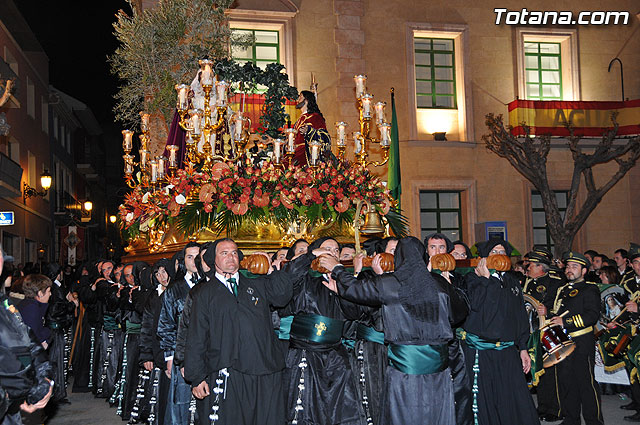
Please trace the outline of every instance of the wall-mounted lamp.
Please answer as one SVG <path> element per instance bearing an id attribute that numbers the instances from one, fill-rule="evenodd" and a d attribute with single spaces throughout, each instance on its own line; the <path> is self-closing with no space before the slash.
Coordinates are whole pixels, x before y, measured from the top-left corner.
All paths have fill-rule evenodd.
<path id="1" fill-rule="evenodd" d="M 93 208 L 93 204 L 91 200 L 87 199 L 83 204 L 85 211 L 90 212 L 91 212 Z"/>
<path id="2" fill-rule="evenodd" d="M 52 182 L 52 177 L 46 169 L 40 178 L 41 186 L 43 190 L 40 192 L 34 188 L 30 186 L 25 182 L 23 188 L 23 203 L 27 204 L 26 203 L 26 199 L 36 196 L 40 196 L 42 197 L 46 196 L 48 191 L 51 186 Z"/>
<path id="3" fill-rule="evenodd" d="M 109 218 L 109 220 L 111 224 L 115 224 L 117 220 L 117 217 L 114 215 L 110 215 Z"/>

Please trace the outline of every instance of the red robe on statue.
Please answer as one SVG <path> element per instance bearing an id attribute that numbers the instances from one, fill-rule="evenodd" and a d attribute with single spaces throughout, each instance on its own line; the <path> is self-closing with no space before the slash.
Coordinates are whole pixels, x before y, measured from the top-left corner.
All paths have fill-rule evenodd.
<path id="1" fill-rule="evenodd" d="M 298 165 L 304 166 L 308 164 L 307 156 L 308 154 L 308 150 L 307 143 L 305 139 L 305 134 L 300 129 L 306 126 L 308 126 L 317 130 L 323 129 L 326 130 L 326 124 L 324 119 L 320 113 L 306 113 L 301 115 L 294 125 L 295 130 L 297 130 L 295 141 L 295 150 L 294 159 Z"/>

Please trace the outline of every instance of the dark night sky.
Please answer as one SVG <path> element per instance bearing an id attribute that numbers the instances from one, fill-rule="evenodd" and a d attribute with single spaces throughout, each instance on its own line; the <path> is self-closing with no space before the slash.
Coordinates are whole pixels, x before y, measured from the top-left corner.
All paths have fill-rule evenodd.
<path id="1" fill-rule="evenodd" d="M 88 105 L 92 110 L 106 134 L 119 129 L 119 125 L 115 124 L 112 111 L 114 103 L 113 96 L 117 89 L 118 81 L 110 72 L 106 57 L 112 54 L 118 45 L 111 26 L 115 20 L 115 14 L 120 8 L 130 13 L 129 4 L 124 0 L 107 0 L 89 1 L 67 0 L 44 1 L 40 0 L 14 0 L 16 4 L 47 54 L 49 58 L 49 79 L 51 85 Z"/>

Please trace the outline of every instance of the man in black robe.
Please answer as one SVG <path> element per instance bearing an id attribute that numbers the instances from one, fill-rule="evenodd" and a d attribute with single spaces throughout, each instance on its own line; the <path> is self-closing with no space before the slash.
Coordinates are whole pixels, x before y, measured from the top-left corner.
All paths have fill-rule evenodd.
<path id="1" fill-rule="evenodd" d="M 283 317 L 293 315 L 290 335 L 285 374 L 287 420 L 293 423 L 316 424 L 359 424 L 364 422 L 364 415 L 358 400 L 353 370 L 347 350 L 341 342 L 346 322 L 362 319 L 367 309 L 340 298 L 336 292 L 336 283 L 329 272 L 320 272 L 311 269 L 312 260 L 321 255 L 329 255 L 338 260 L 339 244 L 334 238 L 324 237 L 313 242 L 309 247 L 307 253 L 300 256 L 295 263 L 290 263 L 286 268 L 295 278 L 292 301 L 278 313 Z"/>
<path id="2" fill-rule="evenodd" d="M 198 424 L 225 424 L 242 425 L 281 424 L 285 423 L 282 372 L 284 368 L 284 349 L 273 331 L 270 306 L 283 306 L 290 300 L 292 293 L 292 280 L 285 271 L 275 271 L 267 276 L 250 279 L 238 274 L 240 257 L 236 243 L 229 239 L 224 239 L 216 241 L 206 252 L 204 260 L 211 268 L 207 276 L 207 280 L 194 296 L 189 325 L 184 363 L 185 379 L 192 384 L 194 395 L 197 399 Z"/>
<path id="3" fill-rule="evenodd" d="M 50 345 L 48 349 L 49 359 L 53 369 L 53 379 L 55 383 L 53 397 L 53 401 L 61 403 L 68 403 L 66 387 L 67 385 L 67 371 L 66 369 L 67 359 L 65 355 L 65 332 L 73 323 L 73 314 L 78 301 L 69 296 L 69 291 L 62 283 L 62 276 L 63 272 L 61 266 L 51 262 L 47 267 L 46 275 L 53 281 L 51 288 L 51 296 L 49 300 L 49 306 L 45 318 L 45 324 L 52 332 Z"/>
<path id="4" fill-rule="evenodd" d="M 471 310 L 459 334 L 461 338 L 471 382 L 474 389 L 474 412 L 478 425 L 505 424 L 532 425 L 539 424 L 537 411 L 528 389 L 525 374 L 529 371 L 531 362 L 527 349 L 529 334 L 529 324 L 519 279 L 511 272 L 500 272 L 488 269 L 486 258 L 493 255 L 509 255 L 512 247 L 503 239 L 492 239 L 478 244 L 478 250 L 481 260 L 474 273 L 469 273 L 465 276 L 466 284 Z"/>
<path id="5" fill-rule="evenodd" d="M 424 257 L 425 246 L 413 236 L 399 240 L 395 253 L 395 272 L 367 279 L 356 279 L 332 258 L 328 256 L 321 257 L 320 264 L 333 272 L 340 296 L 351 301 L 381 308 L 385 342 L 389 344 L 389 366 L 386 370 L 386 390 L 383 400 L 381 423 L 396 425 L 430 423 L 442 425 L 452 425 L 456 424 L 452 383 L 448 363 L 448 341 L 453 338 L 452 324 L 460 321 L 466 312 L 466 306 L 449 284 L 436 282 L 426 268 Z M 380 264 L 380 256 L 373 259 L 373 267 Z"/>
<path id="6" fill-rule="evenodd" d="M 162 304 L 158 324 L 157 334 L 160 341 L 160 345 L 164 352 L 166 364 L 166 374 L 171 379 L 166 406 L 165 418 L 169 423 L 184 424 L 189 423 L 189 407 L 191 399 L 190 386 L 185 381 L 180 370 L 173 362 L 177 339 L 177 333 L 182 314 L 184 303 L 188 293 L 201 279 L 198 275 L 195 260 L 200 252 L 200 245 L 194 242 L 189 242 L 182 251 L 180 268 L 181 272 L 172 283 L 170 287 L 162 294 Z"/>

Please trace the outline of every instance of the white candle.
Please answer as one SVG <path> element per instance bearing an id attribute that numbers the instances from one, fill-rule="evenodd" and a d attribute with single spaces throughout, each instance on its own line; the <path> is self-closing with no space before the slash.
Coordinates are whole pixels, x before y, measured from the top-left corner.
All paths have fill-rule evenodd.
<path id="1" fill-rule="evenodd" d="M 150 174 L 151 181 L 152 183 L 156 183 L 158 179 L 158 162 L 154 159 L 149 162 L 150 164 L 151 169 Z"/>
<path id="2" fill-rule="evenodd" d="M 169 145 L 167 148 L 169 152 L 169 156 L 168 161 L 170 169 L 171 168 L 177 168 L 177 152 L 180 148 L 176 145 Z"/>
<path id="3" fill-rule="evenodd" d="M 213 62 L 207 59 L 204 59 L 199 61 L 200 66 L 201 70 L 200 82 L 202 86 L 212 86 L 213 82 L 213 73 L 212 68 Z"/>
<path id="4" fill-rule="evenodd" d="M 310 143 L 311 149 L 311 163 L 312 165 L 316 165 L 318 159 L 319 149 L 319 144 L 315 142 L 311 142 L 313 143 Z"/>
<path id="5" fill-rule="evenodd" d="M 363 118 L 371 118 L 372 114 L 372 104 L 373 96 L 369 94 L 365 94 L 360 98 L 361 100 L 362 106 Z"/>
<path id="6" fill-rule="evenodd" d="M 179 84 L 175 86 L 178 96 L 177 107 L 178 110 L 183 111 L 188 108 L 188 93 L 190 86 L 183 84 Z"/>
<path id="7" fill-rule="evenodd" d="M 357 75 L 353 77 L 356 85 L 356 98 L 359 98 L 365 94 L 366 90 L 366 82 L 367 78 L 366 75 Z"/>
<path id="8" fill-rule="evenodd" d="M 227 98 L 227 93 L 228 83 L 224 81 L 218 81 L 214 84 L 216 85 L 217 99 L 217 106 L 226 106 Z"/>
<path id="9" fill-rule="evenodd" d="M 201 121 L 202 111 L 198 109 L 193 109 L 189 111 L 191 124 L 191 131 L 193 135 L 199 135 L 201 131 Z"/>
<path id="10" fill-rule="evenodd" d="M 337 135 L 337 145 L 340 146 L 345 146 L 346 144 L 346 131 L 347 123 L 343 122 L 338 122 L 334 125 L 336 125 Z"/>
<path id="11" fill-rule="evenodd" d="M 129 130 L 122 130 L 123 140 L 123 150 L 127 153 L 131 152 L 132 146 L 132 141 L 133 131 Z"/>
<path id="12" fill-rule="evenodd" d="M 361 137 L 361 133 L 358 131 L 354 132 L 353 131 L 353 136 L 355 148 L 354 152 L 356 153 L 360 153 L 362 148 L 360 137 Z"/>
<path id="13" fill-rule="evenodd" d="M 287 136 L 287 152 L 291 153 L 295 151 L 295 136 L 297 132 L 294 128 L 289 128 L 284 130 Z"/>
<path id="14" fill-rule="evenodd" d="M 386 102 L 376 102 L 374 106 L 376 115 L 376 123 L 379 125 L 384 123 L 385 121 L 385 110 Z"/>
<path id="15" fill-rule="evenodd" d="M 142 169 L 146 168 L 149 154 L 150 154 L 150 151 L 142 149 L 139 151 L 140 155 L 140 165 Z"/>
<path id="16" fill-rule="evenodd" d="M 281 139 L 275 139 L 274 142 L 274 161 L 277 165 L 278 164 L 280 163 L 281 151 L 281 147 L 284 141 Z"/>
<path id="17" fill-rule="evenodd" d="M 381 138 L 380 137 L 380 142 L 381 146 L 389 146 L 390 142 L 390 133 L 391 125 L 388 123 L 384 123 L 379 126 Z"/>
<path id="18" fill-rule="evenodd" d="M 158 166 L 158 179 L 163 179 L 165 175 L 166 169 L 166 158 L 163 156 L 157 156 L 156 158 Z"/>
<path id="19" fill-rule="evenodd" d="M 242 139 L 242 135 L 244 123 L 244 118 L 243 120 L 242 112 L 238 112 L 238 113 L 235 120 L 235 124 L 234 139 L 238 141 Z"/>

